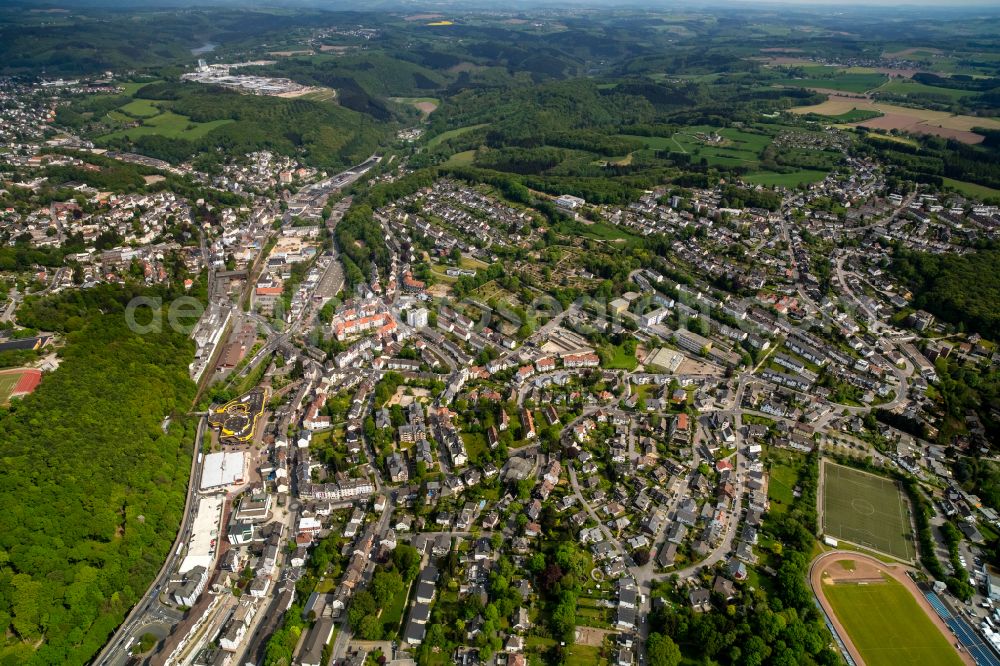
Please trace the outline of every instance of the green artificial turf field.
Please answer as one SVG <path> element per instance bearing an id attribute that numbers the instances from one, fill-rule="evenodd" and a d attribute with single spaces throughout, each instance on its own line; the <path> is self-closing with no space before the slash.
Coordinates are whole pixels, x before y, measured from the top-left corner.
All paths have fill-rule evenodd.
<path id="1" fill-rule="evenodd" d="M 914 557 L 911 528 L 907 508 L 898 485 L 894 480 L 825 461 L 823 467 L 822 496 L 823 508 L 823 530 L 827 535 L 907 561 L 912 561 Z"/>

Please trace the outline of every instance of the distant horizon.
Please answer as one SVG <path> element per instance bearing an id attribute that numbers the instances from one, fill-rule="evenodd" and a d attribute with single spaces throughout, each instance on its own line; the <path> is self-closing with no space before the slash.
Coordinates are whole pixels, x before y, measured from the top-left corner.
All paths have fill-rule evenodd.
<path id="1" fill-rule="evenodd" d="M 654 9 L 687 8 L 710 10 L 729 7 L 745 9 L 767 9 L 779 6 L 789 6 L 833 10 L 893 8 L 946 11 L 953 9 L 994 9 L 1000 12 L 1000 0 L 924 0 L 846 0 L 839 2 L 832 0 L 537 0 L 513 0 L 505 5 L 505 10 L 512 11 L 547 10 L 560 8 L 599 9 Z M 337 11 L 408 11 L 458 9 L 504 11 L 486 0 L 447 0 L 436 2 L 425 2 L 405 0 L 373 0 L 363 3 L 352 0 L 262 0 L 258 1 L 234 0 L 99 0 L 17 0 L 8 4 L 5 8 L 34 6 L 56 10 L 66 8 L 105 8 L 132 9 L 166 7 L 212 8 L 221 6 L 251 9 L 266 7 L 296 7 Z"/>

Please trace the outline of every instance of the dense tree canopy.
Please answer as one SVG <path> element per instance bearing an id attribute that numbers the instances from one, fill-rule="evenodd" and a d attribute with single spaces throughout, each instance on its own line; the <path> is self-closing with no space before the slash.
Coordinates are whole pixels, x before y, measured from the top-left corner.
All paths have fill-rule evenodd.
<path id="1" fill-rule="evenodd" d="M 946 321 L 994 340 L 1000 340 L 1000 249 L 992 248 L 968 254 L 932 254 L 899 250 L 892 267 L 896 274 L 910 285 L 914 293 L 914 306 L 927 310 Z"/>
<path id="2" fill-rule="evenodd" d="M 195 422 L 181 415 L 193 399 L 194 387 L 186 372 L 194 351 L 185 336 L 172 331 L 143 335 L 130 332 L 121 313 L 129 295 L 127 291 L 108 287 L 27 304 L 24 318 L 42 329 L 67 331 L 60 369 L 46 376 L 35 393 L 0 413 L 0 508 L 0 623 L 6 637 L 0 652 L 0 663 L 83 664 L 95 654 L 154 576 L 171 545 L 182 515 Z M 172 423 L 164 432 L 161 424 L 170 415 Z"/>

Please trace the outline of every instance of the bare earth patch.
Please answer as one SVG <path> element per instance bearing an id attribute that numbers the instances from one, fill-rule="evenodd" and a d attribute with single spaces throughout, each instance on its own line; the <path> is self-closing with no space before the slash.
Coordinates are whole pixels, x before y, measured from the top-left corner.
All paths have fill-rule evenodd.
<path id="1" fill-rule="evenodd" d="M 576 637 L 575 641 L 577 644 L 598 647 L 602 646 L 605 636 L 614 632 L 608 630 L 584 626 L 579 626 L 576 630 Z"/>

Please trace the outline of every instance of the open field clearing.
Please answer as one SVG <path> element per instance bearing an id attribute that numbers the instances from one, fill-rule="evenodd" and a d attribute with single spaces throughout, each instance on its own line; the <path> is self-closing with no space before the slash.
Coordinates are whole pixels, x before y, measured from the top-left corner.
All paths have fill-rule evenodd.
<path id="1" fill-rule="evenodd" d="M 960 181 L 945 177 L 942 179 L 944 187 L 949 187 L 966 196 L 982 199 L 1000 198 L 1000 190 L 977 184 Z"/>
<path id="2" fill-rule="evenodd" d="M 445 163 L 444 166 L 468 166 L 472 164 L 474 160 L 476 152 L 474 149 L 453 154 Z"/>
<path id="3" fill-rule="evenodd" d="M 231 118 L 202 123 L 197 123 L 182 115 L 167 111 L 143 120 L 140 126 L 122 130 L 106 135 L 101 139 L 108 139 L 126 136 L 133 140 L 141 136 L 158 135 L 169 138 L 198 139 L 204 136 L 216 128 L 234 122 Z"/>
<path id="4" fill-rule="evenodd" d="M 437 98 L 425 97 L 414 98 L 398 97 L 394 97 L 389 100 L 398 103 L 411 105 L 420 111 L 426 116 L 436 110 L 440 103 Z"/>
<path id="5" fill-rule="evenodd" d="M 162 112 L 152 101 L 144 99 L 135 99 L 124 106 L 119 107 L 119 111 L 134 117 L 143 118 L 153 117 Z"/>
<path id="6" fill-rule="evenodd" d="M 796 65 L 806 77 L 796 78 L 789 77 L 776 82 L 782 85 L 798 87 L 817 88 L 857 93 L 862 93 L 877 88 L 885 83 L 888 79 L 885 75 L 872 70 L 858 71 L 849 71 L 841 67 L 810 64 L 812 65 Z"/>
<path id="7" fill-rule="evenodd" d="M 781 173 L 765 171 L 757 173 L 752 173 L 742 177 L 743 180 L 749 183 L 770 186 L 780 186 L 793 188 L 801 184 L 809 184 L 823 180 L 827 176 L 827 172 L 815 170 L 804 169 L 788 173 Z"/>
<path id="8" fill-rule="evenodd" d="M 307 92 L 301 95 L 304 99 L 308 99 L 316 101 L 328 101 L 335 100 L 337 96 L 335 89 L 325 88 L 316 88 L 311 92 Z"/>
<path id="9" fill-rule="evenodd" d="M 448 140 L 469 132 L 486 126 L 486 124 L 479 124 L 458 128 L 444 132 L 430 139 L 427 143 L 427 148 L 431 149 Z"/>

